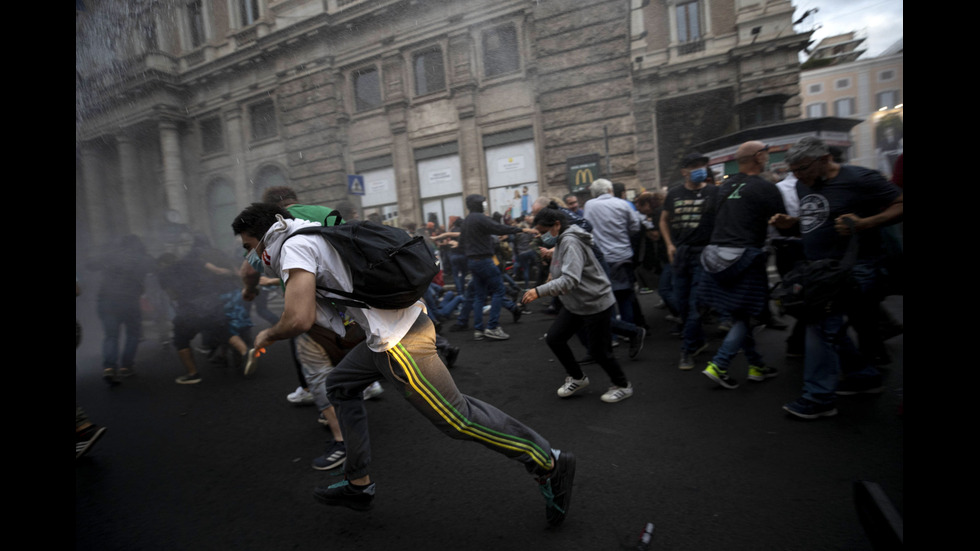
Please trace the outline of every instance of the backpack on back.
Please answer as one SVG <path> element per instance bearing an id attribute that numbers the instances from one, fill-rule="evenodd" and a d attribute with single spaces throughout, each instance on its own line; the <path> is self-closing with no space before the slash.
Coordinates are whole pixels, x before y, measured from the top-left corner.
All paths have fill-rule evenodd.
<path id="1" fill-rule="evenodd" d="M 323 287 L 317 288 L 350 300 L 330 298 L 338 304 L 362 308 L 393 309 L 407 308 L 421 298 L 440 269 L 438 260 L 421 236 L 410 237 L 404 230 L 368 221 L 351 221 L 341 225 L 308 227 L 295 231 L 291 236 L 303 234 L 318 234 L 324 237 L 337 251 L 347 264 L 350 270 L 353 292 Z"/>

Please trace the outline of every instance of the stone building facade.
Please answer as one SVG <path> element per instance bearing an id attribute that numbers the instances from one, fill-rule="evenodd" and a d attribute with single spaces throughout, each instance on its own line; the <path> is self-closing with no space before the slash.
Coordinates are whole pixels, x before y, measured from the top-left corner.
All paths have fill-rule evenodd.
<path id="1" fill-rule="evenodd" d="M 806 41 L 792 30 L 789 0 L 333 0 L 220 0 L 136 1 L 86 0 L 76 17 L 76 245 L 97 245 L 120 233 L 136 233 L 166 246 L 188 230 L 206 235 L 221 248 L 232 248 L 231 217 L 271 185 L 291 185 L 305 202 L 352 207 L 352 212 L 398 225 L 448 222 L 463 212 L 463 198 L 472 192 L 486 195 L 492 211 L 519 216 L 537 195 L 560 197 L 602 175 L 636 190 L 667 185 L 676 161 L 692 144 L 766 117 L 791 118 L 799 116 L 798 64 L 789 63 Z"/>

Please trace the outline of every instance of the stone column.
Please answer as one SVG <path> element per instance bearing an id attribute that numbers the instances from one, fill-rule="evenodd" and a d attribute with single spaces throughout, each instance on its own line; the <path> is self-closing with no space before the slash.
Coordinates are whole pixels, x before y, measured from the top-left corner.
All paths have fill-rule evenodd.
<path id="1" fill-rule="evenodd" d="M 102 160 L 97 150 L 84 143 L 81 148 L 83 178 L 84 182 L 84 198 L 88 219 L 90 235 L 90 241 L 92 245 L 107 243 L 111 237 L 109 223 L 110 217 L 106 209 L 106 203 L 104 195 L 104 185 L 98 168 Z"/>
<path id="2" fill-rule="evenodd" d="M 161 160 L 163 171 L 163 180 L 167 202 L 167 207 L 177 212 L 183 223 L 190 223 L 190 217 L 187 194 L 187 189 L 184 176 L 177 122 L 168 120 L 161 120 L 159 124 L 161 151 Z"/>
<path id="3" fill-rule="evenodd" d="M 245 155 L 242 107 L 237 106 L 224 112 L 226 142 L 225 146 L 229 156 L 235 160 L 236 172 L 234 179 L 234 185 L 236 201 L 240 210 L 255 201 L 259 201 L 261 197 L 254 197 L 254 190 L 250 183 L 248 175 L 248 170 Z"/>
<path id="4" fill-rule="evenodd" d="M 462 174 L 463 196 L 475 193 L 487 195 L 487 184 L 483 181 L 481 165 L 484 156 L 481 150 L 476 117 L 476 82 L 472 60 L 473 39 L 468 29 L 450 37 L 449 45 L 450 87 L 457 112 L 459 128 L 459 152 Z"/>
<path id="5" fill-rule="evenodd" d="M 140 222 L 146 219 L 142 204 L 138 198 L 142 186 L 139 180 L 138 161 L 136 148 L 131 139 L 125 135 L 117 135 L 116 139 L 119 158 L 119 166 L 123 211 L 118 219 L 127 230 L 119 233 L 141 233 L 142 227 L 137 228 Z"/>

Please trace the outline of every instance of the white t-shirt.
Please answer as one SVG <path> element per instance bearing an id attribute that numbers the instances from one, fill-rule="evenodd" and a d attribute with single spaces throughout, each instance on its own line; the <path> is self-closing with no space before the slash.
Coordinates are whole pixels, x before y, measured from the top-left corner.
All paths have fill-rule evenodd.
<path id="1" fill-rule="evenodd" d="M 317 223 L 298 220 L 284 220 L 285 227 L 278 223 L 271 228 L 264 238 L 269 256 L 268 264 L 288 286 L 289 270 L 300 269 L 315 274 L 317 286 L 335 288 L 347 291 L 353 290 L 349 268 L 336 250 L 320 235 L 298 235 L 287 240 L 286 236 L 301 227 L 321 225 Z M 393 310 L 345 307 L 345 311 L 364 329 L 367 336 L 367 345 L 372 351 L 383 352 L 395 346 L 410 329 L 424 309 L 424 304 L 420 301 L 407 309 Z M 330 329 L 339 334 L 345 334 L 343 319 L 331 303 L 325 291 L 317 291 L 316 324 Z"/>

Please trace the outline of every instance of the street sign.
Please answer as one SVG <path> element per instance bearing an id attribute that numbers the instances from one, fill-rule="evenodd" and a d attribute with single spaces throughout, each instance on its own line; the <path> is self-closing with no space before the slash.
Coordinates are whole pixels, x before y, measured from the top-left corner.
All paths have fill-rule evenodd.
<path id="1" fill-rule="evenodd" d="M 364 179 L 362 175 L 354 175 L 348 174 L 347 177 L 349 194 L 354 195 L 365 195 Z"/>

